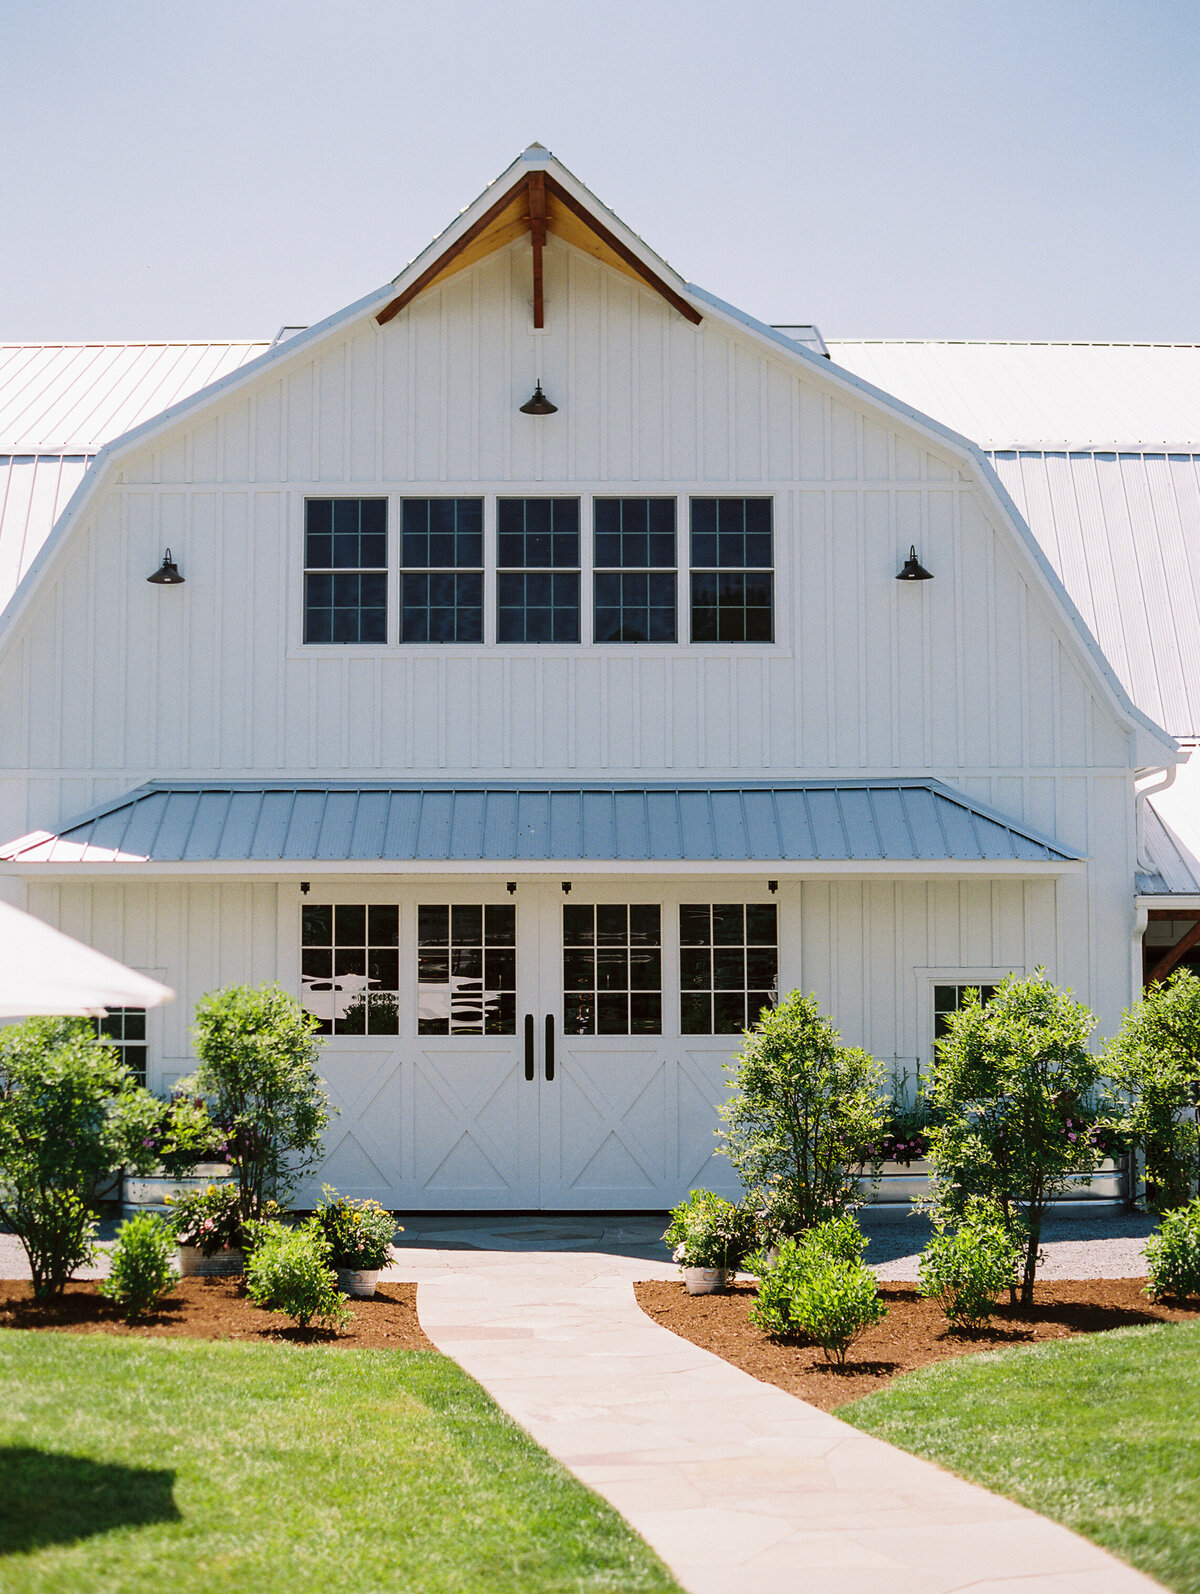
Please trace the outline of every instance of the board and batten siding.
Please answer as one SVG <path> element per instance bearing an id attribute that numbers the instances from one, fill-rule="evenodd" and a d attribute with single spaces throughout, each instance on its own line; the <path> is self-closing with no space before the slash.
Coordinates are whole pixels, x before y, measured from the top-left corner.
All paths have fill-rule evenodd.
<path id="1" fill-rule="evenodd" d="M 780 988 L 812 991 L 835 1018 L 847 1044 L 864 1046 L 885 1062 L 907 1066 L 929 1057 L 930 983 L 958 971 L 980 978 L 1044 964 L 1055 979 L 1061 978 L 1057 898 L 1065 882 L 1008 880 L 907 880 L 780 881 Z M 298 988 L 300 894 L 296 882 L 105 882 L 29 883 L 27 906 L 34 915 L 138 969 L 152 973 L 177 991 L 177 1001 L 150 1013 L 151 1089 L 166 1090 L 195 1065 L 188 1033 L 198 998 L 225 985 L 278 979 L 292 990 Z M 629 878 L 630 900 L 653 899 L 653 877 Z M 361 884 L 363 900 L 397 900 L 379 879 Z M 344 1036 L 328 1043 L 335 1056 L 351 1056 L 365 1044 Z M 405 1051 L 404 1037 L 372 1039 L 369 1049 Z M 727 879 L 719 887 L 721 897 L 738 900 L 737 879 Z M 348 885 L 326 876 L 325 886 L 343 894 Z M 412 896 L 413 883 L 397 882 L 396 893 Z M 668 992 L 668 1031 L 676 1017 Z M 436 900 L 436 884 L 417 893 Z M 698 901 L 706 889 L 697 881 Z"/>
<path id="2" fill-rule="evenodd" d="M 886 407 L 713 313 L 694 328 L 649 289 L 553 239 L 546 250 L 546 331 L 530 330 L 527 244 L 518 242 L 427 292 L 382 329 L 368 315 L 288 353 L 117 461 L 0 654 L 0 832 L 6 838 L 59 823 L 152 777 L 553 777 L 716 778 L 930 773 L 1091 857 L 1087 875 L 1059 882 L 1060 967 L 1082 991 L 1127 990 L 1134 859 L 1131 738 L 970 464 Z M 592 493 L 677 495 L 681 568 L 687 565 L 687 496 L 697 493 L 771 494 L 775 503 L 777 640 L 770 646 L 302 647 L 302 508 L 306 494 L 391 494 L 393 540 L 402 495 L 483 495 L 490 536 L 496 495 L 579 494 L 586 551 Z M 539 374 L 560 413 L 541 421 L 517 413 Z M 911 542 L 937 579 L 915 586 L 893 580 Z M 146 584 L 168 545 L 187 578 L 181 589 Z M 585 552 L 584 625 L 591 604 Z"/>

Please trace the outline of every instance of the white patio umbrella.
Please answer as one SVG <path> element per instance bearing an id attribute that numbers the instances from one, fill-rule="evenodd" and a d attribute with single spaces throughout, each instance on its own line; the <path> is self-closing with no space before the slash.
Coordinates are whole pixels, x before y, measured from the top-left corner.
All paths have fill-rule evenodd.
<path id="1" fill-rule="evenodd" d="M 0 1019 L 41 1015 L 102 1016 L 109 1008 L 130 1007 L 149 1008 L 174 1000 L 173 990 L 47 925 L 36 918 L 0 900 Z"/>

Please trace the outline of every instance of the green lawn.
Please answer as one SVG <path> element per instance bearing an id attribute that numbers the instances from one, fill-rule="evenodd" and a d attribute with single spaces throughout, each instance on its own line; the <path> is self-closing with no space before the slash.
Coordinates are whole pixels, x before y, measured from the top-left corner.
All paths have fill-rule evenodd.
<path id="1" fill-rule="evenodd" d="M 232 1594 L 394 1594 L 528 1594 L 532 1591 L 680 1591 L 659 1561 L 616 1513 L 544 1454 L 455 1364 L 434 1353 L 327 1349 L 0 1331 L 0 1589 L 7 1594 Z"/>
<path id="2" fill-rule="evenodd" d="M 965 1357 L 936 1364 L 898 1379 L 888 1388 L 837 1410 L 838 1417 L 1062 1522 L 1182 1594 L 1200 1594 L 1200 1322 L 1124 1329 L 1074 1340 Z"/>

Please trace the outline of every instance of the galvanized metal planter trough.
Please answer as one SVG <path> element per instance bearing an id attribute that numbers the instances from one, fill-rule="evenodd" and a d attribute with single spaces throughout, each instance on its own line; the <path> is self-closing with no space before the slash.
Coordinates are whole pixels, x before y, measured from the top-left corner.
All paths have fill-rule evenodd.
<path id="1" fill-rule="evenodd" d="M 878 1210 L 880 1216 L 902 1217 L 916 1204 L 927 1202 L 931 1195 L 933 1167 L 929 1160 L 914 1160 L 909 1164 L 883 1162 L 877 1181 L 870 1173 L 859 1178 L 859 1186 L 871 1208 Z M 1103 1159 L 1094 1175 L 1076 1174 L 1071 1176 L 1068 1191 L 1055 1199 L 1055 1205 L 1065 1211 L 1098 1205 L 1124 1205 L 1128 1198 L 1127 1158 Z"/>
<path id="2" fill-rule="evenodd" d="M 126 1175 L 123 1182 L 122 1195 L 122 1213 L 125 1218 L 147 1211 L 165 1215 L 171 1211 L 165 1197 L 205 1190 L 210 1184 L 223 1185 L 235 1182 L 237 1174 L 225 1163 L 199 1163 L 191 1175 L 173 1178 L 160 1171 L 149 1175 Z"/>

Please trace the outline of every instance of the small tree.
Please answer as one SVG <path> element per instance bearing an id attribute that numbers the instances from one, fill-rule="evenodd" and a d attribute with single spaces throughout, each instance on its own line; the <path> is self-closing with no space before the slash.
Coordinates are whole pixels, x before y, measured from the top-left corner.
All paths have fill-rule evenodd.
<path id="1" fill-rule="evenodd" d="M 949 1015 L 931 1081 L 930 1098 L 945 1120 L 929 1130 L 931 1157 L 935 1166 L 935 1202 L 942 1217 L 954 1219 L 964 1211 L 970 1196 L 981 1196 L 996 1205 L 1010 1234 L 1024 1233 L 1021 1302 L 1031 1304 L 1044 1216 L 1049 1200 L 1066 1189 L 1071 1174 L 1093 1172 L 1100 1158 L 1092 1135 L 1088 1104 L 1100 1077 L 1100 1063 L 1086 1048 L 1096 1018 L 1068 993 L 1057 990 L 1041 968 L 1030 978 L 1007 977 L 984 1006 L 977 990 L 966 990 L 960 1011 Z"/>
<path id="2" fill-rule="evenodd" d="M 1141 1002 L 1125 1013 L 1120 1031 L 1110 1046 L 1107 1060 L 1111 1079 L 1126 1101 L 1124 1129 L 1142 1150 L 1146 1163 L 1146 1203 L 1160 1214 L 1188 1204 L 1200 1169 L 1200 978 L 1188 969 L 1177 969 L 1164 984 L 1152 984 Z"/>
<path id="3" fill-rule="evenodd" d="M 36 1300 L 57 1298 L 74 1271 L 94 1258 L 94 1204 L 97 1187 L 122 1166 L 150 1167 L 155 1159 L 152 1134 L 159 1112 L 158 1103 L 137 1084 L 113 1045 L 97 1039 L 88 1021 L 75 1018 L 35 1018 L 0 1029 L 0 1217 L 19 1238 L 29 1260 Z"/>
<path id="4" fill-rule="evenodd" d="M 821 1013 L 815 997 L 794 992 L 772 1009 L 765 1010 L 757 1026 L 746 1034 L 742 1052 L 727 1065 L 731 1095 L 722 1106 L 724 1148 L 748 1191 L 781 1191 L 800 1228 L 805 1230 L 845 1209 L 859 1197 L 855 1172 L 861 1165 L 861 1150 L 879 1134 L 884 1115 L 882 1066 L 860 1049 L 844 1047 L 833 1023 Z"/>
<path id="5" fill-rule="evenodd" d="M 314 1034 L 318 1023 L 278 984 L 258 987 L 234 986 L 200 999 L 193 1032 L 200 1067 L 177 1088 L 209 1097 L 213 1117 L 223 1129 L 238 1178 L 239 1211 L 243 1224 L 259 1218 L 268 1199 L 285 1199 L 304 1173 L 319 1161 L 323 1134 L 331 1117 L 327 1094 L 315 1067 L 320 1049 Z"/>

